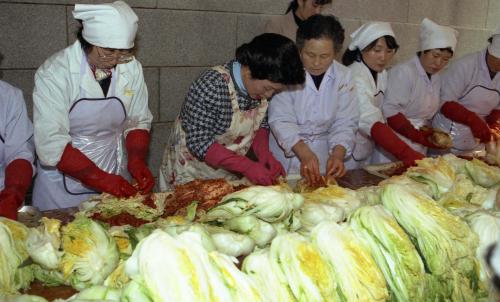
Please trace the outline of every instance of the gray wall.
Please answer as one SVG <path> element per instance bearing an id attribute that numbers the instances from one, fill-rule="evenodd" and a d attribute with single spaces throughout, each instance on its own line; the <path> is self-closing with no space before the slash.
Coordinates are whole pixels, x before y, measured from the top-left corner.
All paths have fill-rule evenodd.
<path id="1" fill-rule="evenodd" d="M 138 37 L 139 51 L 137 56 L 145 68 L 145 75 L 150 95 L 149 105 L 154 116 L 153 137 L 149 162 L 153 172 L 157 174 L 164 146 L 173 121 L 179 110 L 190 82 L 204 69 L 215 64 L 222 63 L 231 58 L 236 47 L 262 32 L 264 23 L 273 15 L 282 14 L 288 5 L 288 0 L 127 0 L 138 14 L 140 21 Z M 391 21 L 401 48 L 395 58 L 395 63 L 409 58 L 413 55 L 418 44 L 418 25 L 425 16 L 441 24 L 455 27 L 460 33 L 456 57 L 483 48 L 492 30 L 500 20 L 500 0 L 333 0 L 333 4 L 325 11 L 340 17 L 348 35 L 364 22 L 370 20 Z M 4 57 L 0 64 L 0 77 L 23 90 L 30 115 L 32 110 L 33 77 L 37 67 L 52 54 L 72 43 L 75 38 L 75 25 L 71 13 L 74 3 L 101 3 L 95 0 L 78 1 L 72 0 L 0 0 L 0 53 Z"/>

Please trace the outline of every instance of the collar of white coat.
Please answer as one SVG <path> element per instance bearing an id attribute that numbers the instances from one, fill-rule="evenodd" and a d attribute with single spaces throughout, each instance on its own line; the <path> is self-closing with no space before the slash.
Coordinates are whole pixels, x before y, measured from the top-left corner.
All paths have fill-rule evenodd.
<path id="1" fill-rule="evenodd" d="M 438 78 L 437 75 L 437 74 L 432 75 L 430 80 L 429 78 L 421 63 L 419 58 L 417 54 L 412 60 L 415 66 L 420 77 L 426 78 L 425 79 L 425 81 L 429 83 L 431 82 L 435 82 L 433 81 Z"/>
<path id="2" fill-rule="evenodd" d="M 326 71 L 321 83 L 320 87 L 322 87 L 324 82 L 328 80 L 334 80 L 336 76 L 336 70 L 338 67 L 337 68 L 334 60 L 333 62 Z M 311 76 L 309 72 L 306 72 L 306 87 L 314 88 L 313 89 L 314 91 L 318 91 Z"/>

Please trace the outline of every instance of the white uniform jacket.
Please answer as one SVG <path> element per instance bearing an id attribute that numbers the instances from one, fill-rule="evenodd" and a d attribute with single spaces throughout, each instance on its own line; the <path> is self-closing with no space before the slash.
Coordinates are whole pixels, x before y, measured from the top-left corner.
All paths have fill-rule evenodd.
<path id="1" fill-rule="evenodd" d="M 369 164 L 374 148 L 374 143 L 371 138 L 371 129 L 374 123 L 379 122 L 385 123 L 382 111 L 382 103 L 387 84 L 387 72 L 384 70 L 377 74 L 377 81 L 376 83 L 368 67 L 362 62 L 355 62 L 347 67 L 351 70 L 351 74 L 355 87 L 356 95 L 360 112 L 358 127 L 356 134 L 355 145 L 352 157 L 346 165 L 348 169 L 356 168 L 365 164 Z"/>
<path id="2" fill-rule="evenodd" d="M 441 99 L 443 103 L 447 101 L 455 101 L 459 103 L 469 110 L 484 118 L 494 109 L 500 109 L 500 73 L 496 73 L 495 77 L 492 80 L 486 62 L 486 48 L 484 50 L 470 54 L 454 62 L 443 74 L 441 88 Z M 484 148 L 473 136 L 468 126 L 463 124 L 457 123 L 450 120 L 440 113 L 437 113 L 433 121 L 433 126 L 444 130 L 452 135 L 453 141 L 452 153 L 462 154 L 473 151 L 479 151 Z"/>
<path id="3" fill-rule="evenodd" d="M 32 164 L 33 172 L 35 172 L 34 159 L 33 125 L 28 117 L 26 107 L 23 96 L 22 91 L 1 80 L 0 82 L 0 191 L 4 189 L 5 170 L 6 166 L 11 162 L 17 159 L 24 159 Z"/>
<path id="4" fill-rule="evenodd" d="M 300 173 L 300 162 L 293 152 L 292 147 L 302 139 L 317 156 L 320 162 L 320 173 L 326 173 L 326 165 L 330 152 L 335 145 L 342 145 L 346 150 L 346 157 L 350 156 L 354 145 L 354 140 L 359 118 L 359 111 L 350 70 L 335 61 L 328 69 L 325 74 L 319 89 L 317 89 L 309 73 L 306 72 L 306 80 L 305 85 L 296 89 L 282 92 L 273 97 L 268 110 L 269 124 L 273 133 L 270 137 L 270 148 L 274 155 L 283 165 L 288 174 L 296 174 Z"/>

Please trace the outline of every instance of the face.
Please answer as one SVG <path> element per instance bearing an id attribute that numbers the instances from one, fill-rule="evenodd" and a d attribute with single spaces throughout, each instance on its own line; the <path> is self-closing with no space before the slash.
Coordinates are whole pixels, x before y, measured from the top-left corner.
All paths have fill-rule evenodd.
<path id="1" fill-rule="evenodd" d="M 500 72 L 500 58 L 498 58 L 488 53 L 486 61 L 489 69 L 492 73 L 496 73 Z"/>
<path id="2" fill-rule="evenodd" d="M 300 51 L 300 55 L 305 69 L 312 75 L 320 75 L 326 72 L 326 71 L 332 63 L 336 55 L 333 42 L 328 39 L 313 39 L 309 40 L 306 40 L 304 46 Z"/>
<path id="3" fill-rule="evenodd" d="M 285 89 L 286 86 L 284 84 L 272 82 L 273 81 L 265 80 L 255 79 L 251 77 L 251 72 L 247 66 L 242 66 L 242 75 L 243 83 L 246 89 L 248 94 L 251 98 L 259 100 L 262 99 L 269 99 L 275 94 L 280 92 Z"/>
<path id="4" fill-rule="evenodd" d="M 449 51 L 436 49 L 431 50 L 426 52 L 423 51 L 419 58 L 423 68 L 427 73 L 432 75 L 437 73 L 443 69 L 451 59 L 452 55 Z"/>
<path id="5" fill-rule="evenodd" d="M 314 0 L 298 0 L 297 3 L 298 3 L 298 7 L 296 11 L 296 14 L 300 19 L 305 20 L 311 16 L 317 14 L 319 14 L 324 6 L 325 5 L 322 5 L 316 4 Z"/>
<path id="6" fill-rule="evenodd" d="M 395 53 L 395 49 L 388 49 L 385 38 L 381 37 L 377 41 L 374 47 L 368 50 L 362 51 L 362 56 L 363 60 L 369 68 L 378 72 L 382 72 L 393 57 Z"/>
<path id="7" fill-rule="evenodd" d="M 118 64 L 122 64 L 127 63 L 133 60 L 134 58 L 132 50 L 122 49 L 116 49 L 97 47 L 99 46 L 93 46 L 88 56 L 91 61 L 90 63 L 94 65 L 99 68 L 113 68 Z"/>

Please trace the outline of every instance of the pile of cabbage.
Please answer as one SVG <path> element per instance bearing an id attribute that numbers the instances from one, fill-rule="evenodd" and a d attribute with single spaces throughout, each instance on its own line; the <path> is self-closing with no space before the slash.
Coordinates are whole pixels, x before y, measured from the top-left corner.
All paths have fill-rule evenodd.
<path id="1" fill-rule="evenodd" d="M 189 207 L 186 217 L 173 216 L 136 227 L 128 226 L 112 227 L 79 214 L 73 222 L 63 226 L 59 220 L 43 218 L 38 228 L 28 228 L 7 219 L 0 219 L 0 301 L 46 301 L 42 298 L 21 294 L 35 278 L 47 285 L 69 285 L 78 290 L 78 294 L 65 301 L 358 301 L 495 301 L 489 285 L 491 274 L 484 260 L 486 250 L 500 236 L 500 213 L 495 209 L 500 177 L 500 169 L 475 161 L 466 161 L 451 155 L 436 158 L 425 158 L 401 176 L 390 178 L 376 186 L 352 190 L 335 186 L 329 186 L 305 193 L 295 193 L 286 185 L 262 187 L 255 186 L 226 195 L 217 206 L 195 217 L 196 203 Z M 29 257 L 35 264 L 18 269 L 19 264 Z"/>

